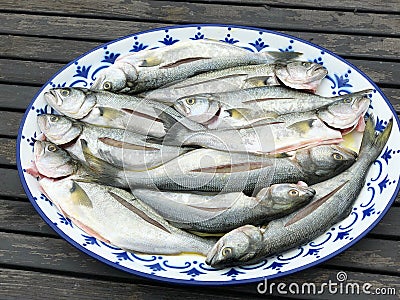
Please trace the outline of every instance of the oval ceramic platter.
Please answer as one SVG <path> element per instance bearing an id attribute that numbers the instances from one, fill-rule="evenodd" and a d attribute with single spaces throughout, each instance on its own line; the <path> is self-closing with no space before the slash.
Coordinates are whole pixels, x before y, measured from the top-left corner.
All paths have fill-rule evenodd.
<path id="1" fill-rule="evenodd" d="M 101 261 L 122 270 L 138 275 L 158 280 L 190 284 L 207 284 L 216 285 L 252 282 L 267 278 L 277 277 L 307 268 L 333 257 L 359 240 L 376 225 L 389 208 L 399 190 L 400 142 L 399 121 L 389 102 L 373 82 L 364 74 L 347 62 L 329 51 L 305 41 L 280 33 L 254 28 L 220 25 L 191 25 L 157 29 L 128 36 L 96 48 L 68 64 L 47 82 L 32 101 L 25 114 L 19 130 L 17 150 L 17 159 L 20 178 L 30 201 L 45 221 L 66 240 L 80 250 Z M 33 144 L 40 134 L 36 120 L 38 114 L 55 112 L 46 104 L 43 96 L 44 92 L 53 87 L 73 86 L 78 87 L 90 87 L 99 71 L 113 64 L 117 57 L 121 55 L 159 47 L 167 47 L 179 41 L 195 40 L 204 38 L 219 40 L 242 47 L 252 52 L 273 51 L 297 51 L 303 53 L 301 59 L 319 63 L 328 69 L 328 74 L 317 91 L 319 95 L 332 96 L 372 88 L 370 114 L 372 111 L 376 121 L 376 131 L 382 131 L 390 118 L 394 117 L 396 123 L 386 147 L 369 171 L 364 188 L 355 203 L 351 215 L 311 242 L 280 254 L 267 258 L 258 264 L 217 270 L 205 264 L 205 257 L 191 254 L 175 256 L 161 255 L 147 255 L 130 253 L 100 241 L 81 230 L 61 214 L 53 204 L 41 193 L 36 179 L 24 171 L 30 167 L 33 156 Z"/>

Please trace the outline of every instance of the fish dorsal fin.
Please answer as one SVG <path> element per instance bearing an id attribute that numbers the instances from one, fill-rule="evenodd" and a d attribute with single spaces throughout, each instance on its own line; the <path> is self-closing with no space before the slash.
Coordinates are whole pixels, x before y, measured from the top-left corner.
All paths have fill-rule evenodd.
<path id="1" fill-rule="evenodd" d="M 111 191 L 107 191 L 115 200 L 145 221 L 149 223 L 154 226 L 155 226 L 164 231 L 168 233 L 172 233 L 167 229 L 162 224 L 148 216 L 147 214 L 136 207 L 120 196 L 116 194 Z"/>
<path id="2" fill-rule="evenodd" d="M 231 173 L 249 171 L 266 167 L 270 167 L 272 165 L 271 164 L 263 162 L 251 162 L 249 163 L 229 164 L 210 167 L 191 170 L 191 172 L 215 173 Z"/>
<path id="3" fill-rule="evenodd" d="M 292 218 L 283 226 L 285 227 L 291 225 L 304 218 L 315 210 L 327 201 L 337 192 L 346 184 L 350 181 L 346 181 L 340 185 L 332 191 L 326 195 L 308 205 L 301 210 Z"/>
<path id="4" fill-rule="evenodd" d="M 229 209 L 229 207 L 206 207 L 202 206 L 190 205 L 188 204 L 187 206 L 197 209 L 210 212 L 220 212 L 225 211 Z"/>
<path id="5" fill-rule="evenodd" d="M 186 58 L 179 60 L 176 61 L 169 64 L 164 65 L 160 67 L 160 69 L 164 69 L 176 67 L 184 64 L 194 62 L 194 61 L 205 60 L 210 59 L 210 57 L 189 57 L 191 58 Z"/>
<path id="6" fill-rule="evenodd" d="M 87 207 L 92 208 L 93 206 L 92 202 L 87 194 L 83 189 L 77 182 L 73 181 L 72 184 L 72 186 L 70 190 L 71 195 L 71 199 L 74 203 L 74 204 Z"/>
<path id="7" fill-rule="evenodd" d="M 249 84 L 254 87 L 258 87 L 275 85 L 279 84 L 275 76 L 255 76 L 257 77 L 252 77 L 245 79 L 245 82 Z"/>
<path id="8" fill-rule="evenodd" d="M 253 99 L 241 102 L 244 103 L 255 103 L 267 101 L 282 100 L 294 100 L 297 98 L 289 97 L 264 97 L 266 98 L 261 98 Z"/>
<path id="9" fill-rule="evenodd" d="M 134 115 L 140 117 L 148 119 L 154 121 L 161 122 L 161 120 L 155 117 L 138 111 L 131 109 L 126 108 L 122 108 L 121 110 L 126 113 Z"/>
<path id="10" fill-rule="evenodd" d="M 162 61 L 159 57 L 153 56 L 151 56 L 142 61 L 142 63 L 138 66 L 143 67 L 152 67 L 160 65 L 162 62 Z"/>
<path id="11" fill-rule="evenodd" d="M 157 151 L 159 151 L 159 149 L 142 145 L 138 145 L 121 141 L 106 137 L 101 137 L 97 139 L 99 140 L 99 141 L 107 145 L 118 148 L 134 150 Z"/>

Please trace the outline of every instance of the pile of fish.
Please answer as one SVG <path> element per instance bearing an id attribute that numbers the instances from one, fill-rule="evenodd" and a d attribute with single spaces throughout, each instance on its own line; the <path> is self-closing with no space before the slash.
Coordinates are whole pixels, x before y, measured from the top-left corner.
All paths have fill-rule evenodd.
<path id="1" fill-rule="evenodd" d="M 392 120 L 381 134 L 375 133 L 374 119 L 365 120 L 370 101 L 367 90 L 334 97 L 325 97 L 314 94 L 328 70 L 318 64 L 300 60 L 301 52 L 272 52 L 254 53 L 230 44 L 209 40 L 196 40 L 118 57 L 113 65 L 101 71 L 90 89 L 73 87 L 51 89 L 44 94 L 46 100 L 59 114 L 39 114 L 37 121 L 43 137 L 35 142 L 33 166 L 28 172 L 38 178 L 41 189 L 63 214 L 88 233 L 99 239 L 129 251 L 156 254 L 198 253 L 206 256 L 206 263 L 217 268 L 258 262 L 266 257 L 310 241 L 347 216 L 364 183 L 369 167 L 382 150 L 390 135 Z"/>

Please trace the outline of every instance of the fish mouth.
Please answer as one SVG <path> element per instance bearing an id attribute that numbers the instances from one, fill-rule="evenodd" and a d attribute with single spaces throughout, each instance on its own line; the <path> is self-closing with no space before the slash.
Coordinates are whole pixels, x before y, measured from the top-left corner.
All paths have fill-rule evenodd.
<path id="1" fill-rule="evenodd" d="M 58 106 L 62 104 L 62 100 L 57 97 L 57 94 L 55 90 L 51 89 L 50 90 L 44 93 L 44 97 L 48 104 L 49 103 L 51 105 L 58 105 Z"/>
<path id="2" fill-rule="evenodd" d="M 219 265 L 220 263 L 221 265 L 221 261 L 219 258 L 219 254 L 224 244 L 220 244 L 217 242 L 209 252 L 205 260 L 206 264 L 207 264 L 214 267 Z"/>
<path id="3" fill-rule="evenodd" d="M 319 64 L 312 66 L 307 72 L 307 76 L 308 76 L 313 79 L 311 80 L 316 80 L 316 78 L 321 78 L 325 77 L 328 73 L 327 69 L 321 65 Z"/>
<path id="4" fill-rule="evenodd" d="M 47 118 L 45 114 L 42 114 L 37 116 L 37 122 L 39 127 L 42 132 L 44 132 L 48 130 L 48 125 Z"/>

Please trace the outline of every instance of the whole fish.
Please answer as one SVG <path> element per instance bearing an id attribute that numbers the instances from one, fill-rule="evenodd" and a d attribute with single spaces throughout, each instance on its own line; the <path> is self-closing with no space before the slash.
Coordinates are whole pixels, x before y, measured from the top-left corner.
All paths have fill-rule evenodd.
<path id="1" fill-rule="evenodd" d="M 102 127 L 93 125 L 75 120 L 65 116 L 50 114 L 43 114 L 38 116 L 37 120 L 40 130 L 46 137 L 50 141 L 58 145 L 67 145 L 63 148 L 84 161 L 80 140 L 85 139 L 91 152 L 95 155 L 116 166 L 133 170 L 143 170 L 157 166 L 191 150 L 190 148 L 183 148 L 146 142 L 146 137 L 123 129 Z"/>
<path id="2" fill-rule="evenodd" d="M 366 176 L 371 165 L 382 151 L 389 138 L 393 124 L 392 118 L 385 129 L 380 135 L 376 136 L 374 122 L 370 119 L 365 130 L 359 156 L 355 164 L 342 173 L 324 182 L 311 186 L 316 192 L 316 196 L 312 202 L 300 210 L 280 219 L 273 220 L 264 228 L 248 225 L 240 227 L 228 233 L 217 242 L 207 256 L 206 263 L 216 268 L 255 263 L 266 257 L 308 242 L 322 234 L 333 225 L 347 217 L 351 212 L 353 204 L 364 185 Z"/>
<path id="3" fill-rule="evenodd" d="M 164 121 L 164 125 L 168 128 L 167 133 L 163 138 L 163 144 L 168 145 L 174 145 L 199 146 L 207 148 L 225 151 L 259 154 L 274 154 L 287 152 L 302 148 L 323 144 L 333 144 L 343 142 L 341 131 L 330 128 L 321 119 L 314 117 L 289 124 L 283 121 L 261 121 L 257 123 L 253 123 L 246 127 L 232 128 L 228 128 L 219 130 L 207 129 L 202 125 L 183 117 L 179 114 L 169 113 L 165 111 L 159 114 L 159 118 Z M 190 124 L 190 130 L 187 124 Z"/>
<path id="4" fill-rule="evenodd" d="M 217 194 L 212 196 L 189 193 L 169 192 L 165 192 L 143 189 L 137 189 L 132 191 L 136 197 L 150 206 L 156 211 L 166 220 L 178 228 L 200 232 L 217 233 L 225 232 L 246 224 L 251 224 L 258 225 L 268 221 L 290 213 L 303 206 L 311 200 L 316 192 L 313 189 L 303 185 L 291 184 L 276 184 L 260 190 L 255 197 L 250 197 L 241 192 Z"/>
<path id="5" fill-rule="evenodd" d="M 156 189 L 182 191 L 236 192 L 244 192 L 248 194 L 257 193 L 263 188 L 272 184 L 303 181 L 309 184 L 316 183 L 331 177 L 346 169 L 355 161 L 356 153 L 335 145 L 323 145 L 297 151 L 290 156 L 286 155 L 279 157 L 262 156 L 238 153 L 230 153 L 209 149 L 197 149 L 184 154 L 158 167 L 142 172 L 135 172 L 121 169 L 111 165 L 92 155 L 87 147 L 83 146 L 85 158 L 95 176 L 100 178 L 108 173 L 108 184 L 122 187 Z"/>
<path id="6" fill-rule="evenodd" d="M 340 100 L 352 99 L 362 97 L 372 91 L 366 90 L 349 94 L 332 97 L 324 97 L 302 91 L 298 91 L 282 87 L 275 87 L 261 87 L 221 93 L 201 94 L 193 95 L 181 98 L 176 101 L 174 108 L 182 114 L 192 120 L 205 125 L 210 129 L 245 126 L 263 119 L 275 119 L 281 115 L 313 111 L 321 107 L 336 103 Z"/>
<path id="7" fill-rule="evenodd" d="M 141 94 L 145 98 L 164 102 L 173 103 L 178 99 L 186 96 L 207 93 L 219 93 L 263 86 L 284 85 L 292 88 L 308 90 L 315 92 L 321 81 L 327 74 L 327 70 L 322 66 L 316 63 L 310 62 L 292 61 L 293 62 L 282 63 L 253 65 L 249 65 L 230 68 L 204 73 L 149 91 Z"/>
<path id="8" fill-rule="evenodd" d="M 89 234 L 104 242 L 112 244 L 125 250 L 151 254 L 178 254 L 186 252 L 196 253 L 205 255 L 211 248 L 214 242 L 183 231 L 172 226 L 147 205 L 137 199 L 131 194 L 126 191 L 113 187 L 90 182 L 82 182 L 66 178 L 58 181 L 42 178 L 39 183 L 44 192 L 48 197 L 60 210 L 65 216 L 71 219 L 73 223 Z"/>
<path id="9" fill-rule="evenodd" d="M 104 91 L 93 91 L 83 88 L 68 88 L 57 88 L 51 89 L 44 94 L 45 99 L 49 105 L 59 112 L 67 116 L 90 124 L 116 128 L 126 129 L 144 135 L 148 134 L 157 137 L 161 137 L 166 133 L 163 124 L 157 118 L 157 112 L 153 109 L 162 110 L 167 110 L 171 108 L 158 102 L 139 98 L 127 95 L 120 95 Z"/>
<path id="10" fill-rule="evenodd" d="M 194 41 L 178 42 L 170 46 L 147 50 L 118 57 L 113 65 L 99 72 L 98 77 L 93 84 L 91 88 L 95 90 L 106 90 L 121 93 L 136 93 L 159 87 L 174 81 L 189 77 L 203 72 L 243 65 L 269 63 L 279 60 L 286 61 L 297 57 L 301 54 L 294 52 L 270 52 L 254 53 L 240 47 L 226 43 L 212 40 L 192 40 Z"/>

